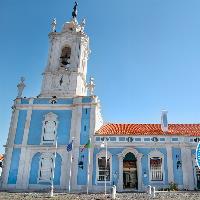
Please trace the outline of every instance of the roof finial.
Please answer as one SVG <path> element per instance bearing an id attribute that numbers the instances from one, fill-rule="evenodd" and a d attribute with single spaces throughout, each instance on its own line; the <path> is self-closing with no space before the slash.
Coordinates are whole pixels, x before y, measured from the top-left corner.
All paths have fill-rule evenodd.
<path id="1" fill-rule="evenodd" d="M 78 4 L 75 0 L 75 4 L 73 8 L 72 17 L 75 18 L 77 17 L 77 8 Z"/>
<path id="2" fill-rule="evenodd" d="M 18 93 L 17 98 L 21 98 L 23 91 L 25 87 L 24 80 L 25 82 L 25 78 L 23 77 L 22 76 L 20 80 L 22 81 L 17 85 L 18 91 Z"/>
<path id="3" fill-rule="evenodd" d="M 52 32 L 56 32 L 56 19 L 55 17 L 52 21 L 51 26 L 51 30 Z"/>
<path id="4" fill-rule="evenodd" d="M 89 85 L 88 83 L 87 87 L 89 90 L 89 95 L 93 96 L 94 94 L 95 83 L 94 82 L 94 78 L 91 77 L 90 80 Z"/>

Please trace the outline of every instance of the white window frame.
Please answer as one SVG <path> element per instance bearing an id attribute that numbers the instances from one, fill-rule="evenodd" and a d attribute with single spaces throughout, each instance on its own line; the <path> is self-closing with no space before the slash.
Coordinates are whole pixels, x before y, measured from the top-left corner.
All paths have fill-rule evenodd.
<path id="1" fill-rule="evenodd" d="M 98 180 L 99 176 L 99 172 L 98 159 L 104 157 L 106 157 L 106 151 L 104 150 L 100 151 L 96 156 L 96 184 L 99 183 L 104 183 L 105 181 L 106 180 L 100 181 Z M 105 182 L 110 183 L 112 183 L 112 155 L 108 150 L 107 153 L 107 159 L 109 159 L 110 163 L 110 180 Z"/>
<path id="2" fill-rule="evenodd" d="M 58 122 L 57 117 L 58 119 L 58 116 L 52 112 L 50 112 L 44 116 L 44 119 L 42 123 L 43 123 L 42 129 L 41 140 L 41 144 L 54 143 L 55 143 L 56 138 L 57 134 Z M 55 125 L 54 130 L 51 131 L 54 131 L 54 135 L 53 140 L 44 140 L 43 138 L 45 135 L 46 124 L 47 122 L 51 122 L 55 123 Z"/>
<path id="3" fill-rule="evenodd" d="M 176 143 L 176 142 L 180 142 L 178 137 L 172 137 L 171 140 L 171 142 Z"/>
<path id="4" fill-rule="evenodd" d="M 165 174 L 164 165 L 165 159 L 164 161 L 164 156 L 160 151 L 156 150 L 152 151 L 148 154 L 148 162 L 149 178 L 149 182 L 152 183 L 164 183 L 165 181 Z M 162 164 L 161 168 L 162 176 L 163 176 L 162 180 L 153 180 L 151 179 L 152 175 L 152 173 L 150 165 L 150 159 L 154 157 L 158 157 L 162 159 Z"/>
<path id="5" fill-rule="evenodd" d="M 54 155 L 51 153 L 43 153 L 40 158 L 39 164 L 38 177 L 37 182 L 40 183 L 51 183 L 53 168 Z M 52 164 L 48 167 L 50 167 L 49 172 L 50 170 L 49 179 L 40 179 L 40 173 L 42 169 L 42 163 L 44 159 L 50 159 L 52 160 Z"/>

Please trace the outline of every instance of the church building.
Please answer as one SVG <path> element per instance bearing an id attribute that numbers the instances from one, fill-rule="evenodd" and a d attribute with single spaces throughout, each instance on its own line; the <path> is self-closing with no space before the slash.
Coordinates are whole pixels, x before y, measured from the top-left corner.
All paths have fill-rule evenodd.
<path id="1" fill-rule="evenodd" d="M 158 189 L 168 188 L 170 184 L 175 183 L 179 189 L 195 190 L 200 188 L 200 171 L 196 164 L 196 147 L 200 139 L 200 124 L 168 124 L 167 111 L 161 111 L 161 124 L 126 124 L 104 123 L 102 118 L 99 98 L 94 93 L 95 81 L 91 77 L 88 83 L 86 79 L 87 73 L 87 63 L 90 52 L 89 39 L 84 30 L 85 19 L 79 24 L 77 20 L 77 4 L 75 4 L 71 20 L 63 24 L 61 31 L 56 32 L 56 19 L 53 20 L 51 30 L 49 34 L 49 51 L 47 63 L 43 73 L 43 78 L 40 95 L 28 98 L 22 96 L 26 81 L 22 78 L 18 86 L 18 95 L 14 102 L 7 142 L 5 146 L 5 151 L 2 174 L 0 181 L 1 189 L 34 190 L 49 189 L 53 181 L 55 189 L 67 191 L 70 187 L 72 192 L 85 192 L 88 188 L 89 192 L 103 192 L 105 185 L 108 190 L 115 184 L 118 191 L 145 191 L 149 185 L 154 186 Z"/>

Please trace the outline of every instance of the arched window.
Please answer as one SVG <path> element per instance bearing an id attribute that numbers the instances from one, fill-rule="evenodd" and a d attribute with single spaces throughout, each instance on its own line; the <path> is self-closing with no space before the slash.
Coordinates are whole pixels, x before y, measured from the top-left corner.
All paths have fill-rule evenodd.
<path id="1" fill-rule="evenodd" d="M 64 47 L 62 50 L 61 57 L 60 56 L 60 61 L 62 65 L 67 66 L 69 64 L 70 64 L 71 50 L 71 48 L 67 46 L 68 47 Z"/>
<path id="2" fill-rule="evenodd" d="M 106 161 L 106 153 L 104 150 L 102 151 L 101 152 L 97 154 L 96 159 L 97 170 L 96 175 L 97 175 L 96 178 L 97 182 L 104 182 L 106 178 L 107 183 L 108 182 L 111 182 L 112 168 L 112 156 L 108 151 L 107 154 L 107 164 Z"/>
<path id="3" fill-rule="evenodd" d="M 41 144 L 48 143 L 56 142 L 55 141 L 57 133 L 57 125 L 58 127 L 57 115 L 51 112 L 46 115 L 45 114 L 45 118 L 43 122 L 42 133 L 42 135 Z"/>
<path id="4" fill-rule="evenodd" d="M 44 153 L 41 155 L 40 164 L 39 162 L 39 167 L 38 182 L 51 182 L 53 170 L 53 164 L 54 158 L 53 154 L 48 153 Z"/>
<path id="5" fill-rule="evenodd" d="M 151 153 L 150 151 L 149 158 L 149 174 L 150 178 L 149 176 L 150 181 L 165 181 L 163 180 L 164 178 L 164 156 L 161 152 L 157 151 L 152 151 Z"/>

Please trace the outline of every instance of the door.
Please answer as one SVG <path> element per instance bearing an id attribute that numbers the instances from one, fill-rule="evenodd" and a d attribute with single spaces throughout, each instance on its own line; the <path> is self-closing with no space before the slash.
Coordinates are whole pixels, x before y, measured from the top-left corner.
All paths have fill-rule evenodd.
<path id="1" fill-rule="evenodd" d="M 137 189 L 138 187 L 138 185 L 137 170 L 136 163 L 137 161 L 134 155 L 135 154 L 129 153 L 127 153 L 123 161 L 123 188 L 125 189 L 129 189 L 127 188 L 132 189 L 130 188 L 134 189 Z"/>

